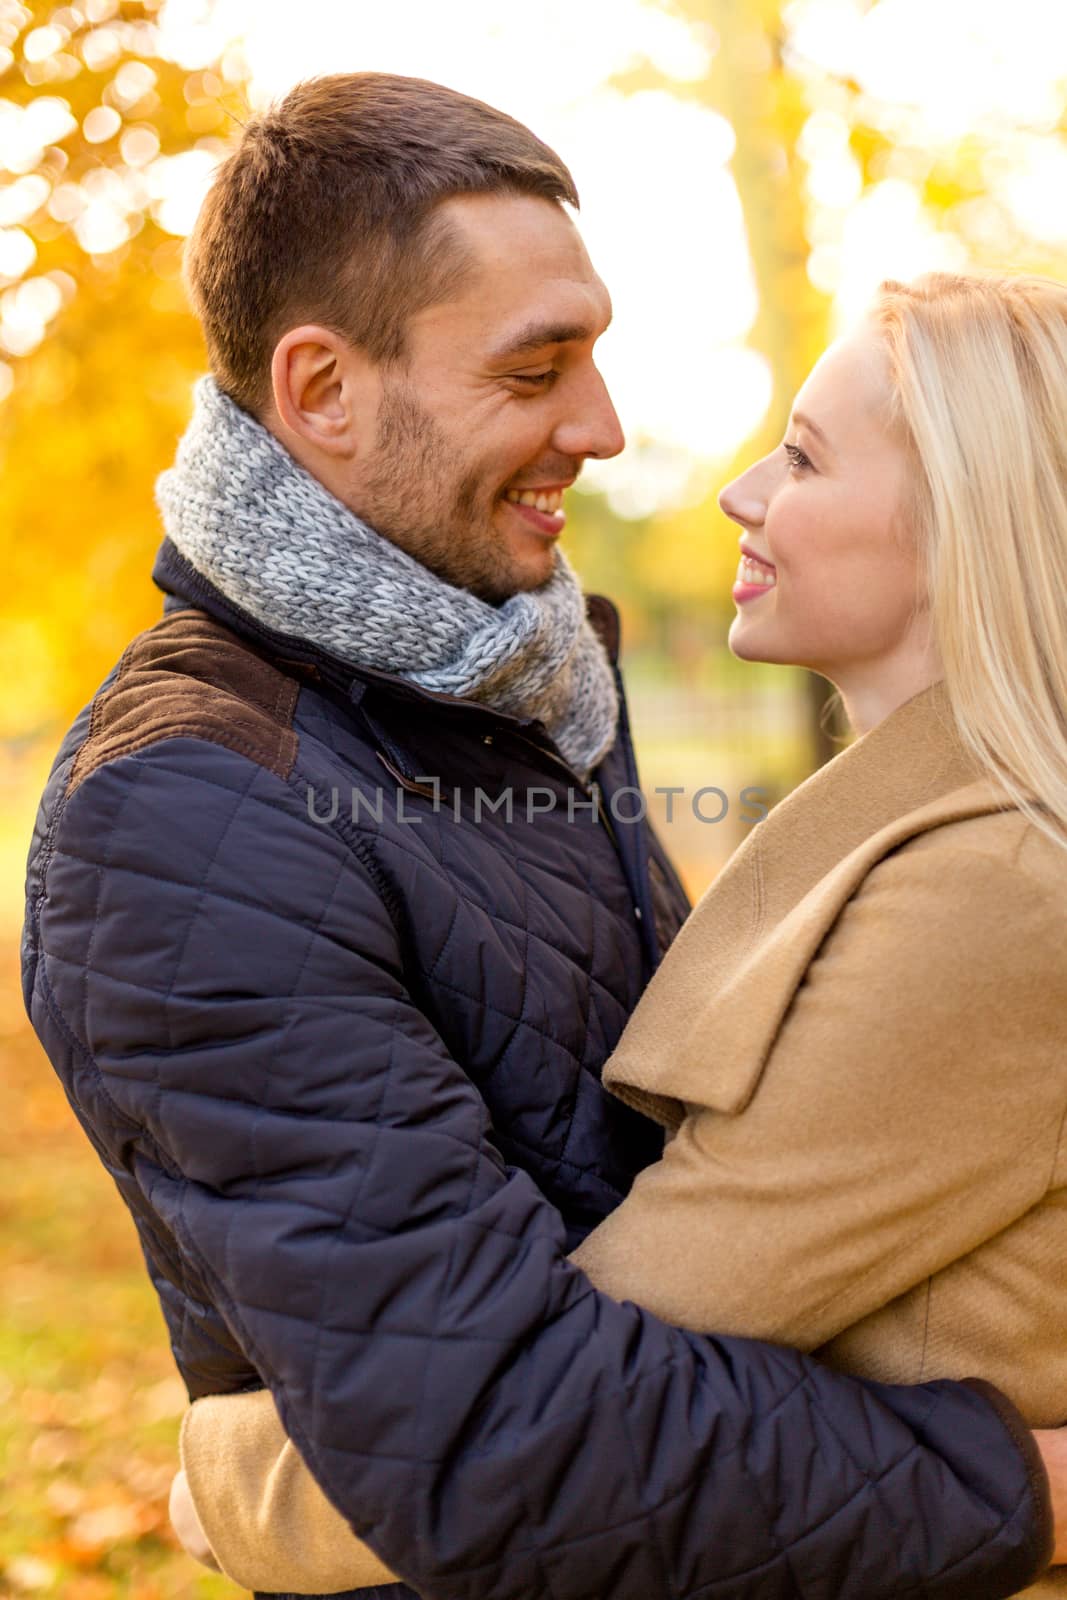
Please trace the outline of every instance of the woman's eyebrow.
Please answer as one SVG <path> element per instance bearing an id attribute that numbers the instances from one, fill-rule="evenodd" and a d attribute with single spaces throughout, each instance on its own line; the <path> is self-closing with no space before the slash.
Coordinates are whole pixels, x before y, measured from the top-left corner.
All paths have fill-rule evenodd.
<path id="1" fill-rule="evenodd" d="M 832 449 L 829 441 L 822 429 L 812 420 L 802 413 L 796 411 L 792 418 L 794 425 L 802 426 L 809 432 L 828 450 Z"/>

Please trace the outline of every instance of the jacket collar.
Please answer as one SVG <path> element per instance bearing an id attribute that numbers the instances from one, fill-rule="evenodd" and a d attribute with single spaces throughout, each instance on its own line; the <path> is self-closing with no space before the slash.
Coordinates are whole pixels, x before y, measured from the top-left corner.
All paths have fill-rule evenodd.
<path id="1" fill-rule="evenodd" d="M 232 602 L 198 572 L 167 537 L 158 551 L 151 579 L 163 593 L 202 609 L 284 667 L 291 667 L 304 676 L 320 679 L 358 701 L 366 684 L 377 684 L 399 697 L 431 703 L 440 707 L 463 709 L 524 729 L 541 727 L 535 719 L 518 717 L 486 706 L 480 702 L 427 690 L 399 676 L 370 668 L 356 667 L 309 641 L 268 628 Z M 613 603 L 603 595 L 586 596 L 587 613 L 606 650 L 613 667 L 617 668 L 620 640 L 619 615 Z"/>
<path id="2" fill-rule="evenodd" d="M 664 972 L 652 982 L 605 1070 L 605 1080 L 630 1103 L 671 1127 L 681 1122 L 682 1102 L 701 1104 L 731 1115 L 742 1111 L 753 1094 L 782 1019 L 812 959 L 842 908 L 877 862 L 908 839 L 951 822 L 1008 808 L 1010 802 L 980 771 L 955 732 L 943 684 L 916 696 L 800 786 L 754 829 L 698 905 L 676 941 Z"/>

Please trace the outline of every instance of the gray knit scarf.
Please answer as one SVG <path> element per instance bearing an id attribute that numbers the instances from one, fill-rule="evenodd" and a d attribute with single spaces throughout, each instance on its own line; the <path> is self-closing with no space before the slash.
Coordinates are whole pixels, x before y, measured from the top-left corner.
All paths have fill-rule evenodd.
<path id="1" fill-rule="evenodd" d="M 565 759 L 585 778 L 614 741 L 618 708 L 613 672 L 602 646 L 586 618 L 584 601 L 574 573 L 559 550 L 554 575 L 537 590 L 516 595 L 497 607 L 443 581 L 363 522 L 288 454 L 274 436 L 205 377 L 195 384 L 195 412 L 178 448 L 175 465 L 157 478 L 156 497 L 168 536 L 188 562 L 231 601 L 269 628 L 320 645 L 350 664 L 388 671 L 428 690 L 475 700 L 506 713 L 540 719 Z"/>

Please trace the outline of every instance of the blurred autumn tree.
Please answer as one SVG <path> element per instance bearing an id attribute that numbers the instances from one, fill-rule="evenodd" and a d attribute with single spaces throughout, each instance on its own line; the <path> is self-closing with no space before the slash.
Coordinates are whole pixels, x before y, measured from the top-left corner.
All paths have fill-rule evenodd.
<path id="1" fill-rule="evenodd" d="M 233 51 L 206 69 L 192 71 L 161 55 L 156 0 L 81 0 L 70 6 L 0 0 L 0 380 L 9 393 L 0 408 L 0 556 L 6 578 L 0 596 L 0 729 L 7 740 L 30 740 L 62 725 L 102 678 L 132 634 L 157 617 L 160 601 L 148 577 L 159 532 L 152 501 L 153 477 L 169 461 L 188 414 L 190 380 L 205 365 L 199 328 L 186 306 L 179 279 L 182 233 L 189 227 L 182 192 L 198 192 L 243 107 L 241 58 Z"/>
<path id="2" fill-rule="evenodd" d="M 768 360 L 773 398 L 761 427 L 716 477 L 715 490 L 703 502 L 652 517 L 635 559 L 635 572 L 650 603 L 658 601 L 665 631 L 686 626 L 678 605 L 721 610 L 723 634 L 733 610 L 729 598 L 737 557 L 736 533 L 716 503 L 716 488 L 778 444 L 783 435 L 793 397 L 830 338 L 832 302 L 811 280 L 801 139 L 810 111 L 803 81 L 789 68 L 781 0 L 661 0 L 661 8 L 687 21 L 709 43 L 707 73 L 680 84 L 646 61 L 614 81 L 626 93 L 656 88 L 710 106 L 730 122 L 737 142 L 731 166 L 743 208 L 758 308 L 748 342 Z M 834 752 L 823 725 L 828 686 L 809 674 L 811 765 L 818 764 Z"/>
<path id="3" fill-rule="evenodd" d="M 1050 123 L 1047 105 L 1036 105 L 1031 117 L 988 116 L 962 139 L 933 139 L 920 106 L 882 99 L 846 73 L 804 56 L 796 41 L 809 6 L 804 0 L 651 0 L 661 9 L 684 20 L 708 44 L 706 74 L 681 83 L 647 60 L 614 81 L 625 93 L 655 89 L 708 106 L 731 122 L 737 142 L 731 166 L 742 205 L 759 307 L 748 341 L 769 363 L 773 390 L 770 408 L 758 432 L 715 475 L 716 488 L 782 440 L 793 397 L 833 333 L 841 240 L 847 216 L 860 198 L 882 183 L 907 185 L 937 238 L 944 264 L 1067 275 L 1062 226 L 1041 236 L 1022 225 L 1007 199 L 1004 179 L 1020 169 L 1035 143 L 1064 145 L 1067 112 Z M 706 612 L 721 606 L 725 629 L 736 543 L 712 493 L 701 503 L 649 517 L 636 544 L 629 578 L 659 621 L 661 636 L 689 629 L 707 636 Z M 828 690 L 821 680 L 810 677 L 812 759 L 821 762 L 835 747 L 824 726 Z M 883 0 L 851 0 L 850 12 L 858 19 L 893 9 Z"/>
<path id="4" fill-rule="evenodd" d="M 0 396 L 13 389 L 0 408 L 0 529 L 7 580 L 0 601 L 0 726 L 10 739 L 52 733 L 94 686 L 133 631 L 159 614 L 148 572 L 157 534 L 151 487 L 187 417 L 189 381 L 204 364 L 199 331 L 185 307 L 178 279 L 182 235 L 191 220 L 173 198 L 177 188 L 196 192 L 244 112 L 242 62 L 233 54 L 195 71 L 162 57 L 157 22 L 160 0 L 81 0 L 70 6 L 0 0 Z M 780 440 L 792 396 L 834 331 L 836 274 L 842 231 L 857 202 L 886 183 L 906 186 L 956 260 L 1063 273 L 1063 252 L 1022 227 L 997 187 L 1028 139 L 1062 140 L 1062 129 L 987 121 L 956 142 L 932 139 L 920 107 L 880 100 L 841 69 L 803 55 L 803 22 L 817 0 L 647 0 L 686 22 L 708 45 L 704 76 L 680 83 L 646 61 L 616 82 L 626 91 L 655 89 L 712 108 L 731 122 L 737 142 L 731 165 L 745 216 L 759 309 L 747 342 L 769 363 L 774 397 L 762 427 L 733 460 L 716 464 L 714 487 Z M 710 491 L 701 502 L 626 523 L 599 497 L 575 497 L 570 538 L 580 568 L 593 586 L 608 586 L 628 609 L 628 638 L 701 675 L 726 629 L 736 542 L 719 511 Z M 895 11 L 893 0 L 842 0 L 839 17 L 878 19 Z M 694 204 L 700 205 L 700 174 L 694 173 Z"/>

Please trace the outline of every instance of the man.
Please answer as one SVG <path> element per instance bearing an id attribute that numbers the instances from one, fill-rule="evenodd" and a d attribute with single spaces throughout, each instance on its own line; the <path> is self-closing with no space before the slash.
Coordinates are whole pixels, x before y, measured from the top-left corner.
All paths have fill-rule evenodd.
<path id="1" fill-rule="evenodd" d="M 607 605 L 585 606 L 556 544 L 565 520 L 558 501 L 587 458 L 615 455 L 624 441 L 592 354 L 611 309 L 562 202 L 578 200 L 560 159 L 509 117 L 436 85 L 370 74 L 312 80 L 250 126 L 217 177 L 189 246 L 188 279 L 213 364 L 173 469 L 161 478 L 163 620 L 134 642 L 60 747 L 30 858 L 25 984 L 31 1016 L 80 1118 L 134 1215 L 190 1397 L 269 1387 L 289 1434 L 333 1503 L 391 1567 L 427 1596 L 847 1596 L 1011 1594 L 1041 1572 L 1053 1547 L 1047 1481 L 1036 1444 L 1006 1400 L 986 1387 L 938 1383 L 911 1390 L 856 1383 L 776 1346 L 691 1336 L 595 1292 L 565 1257 L 657 1153 L 658 1134 L 602 1091 L 598 1072 L 686 908 L 657 842 L 612 802 L 636 781 Z"/>

